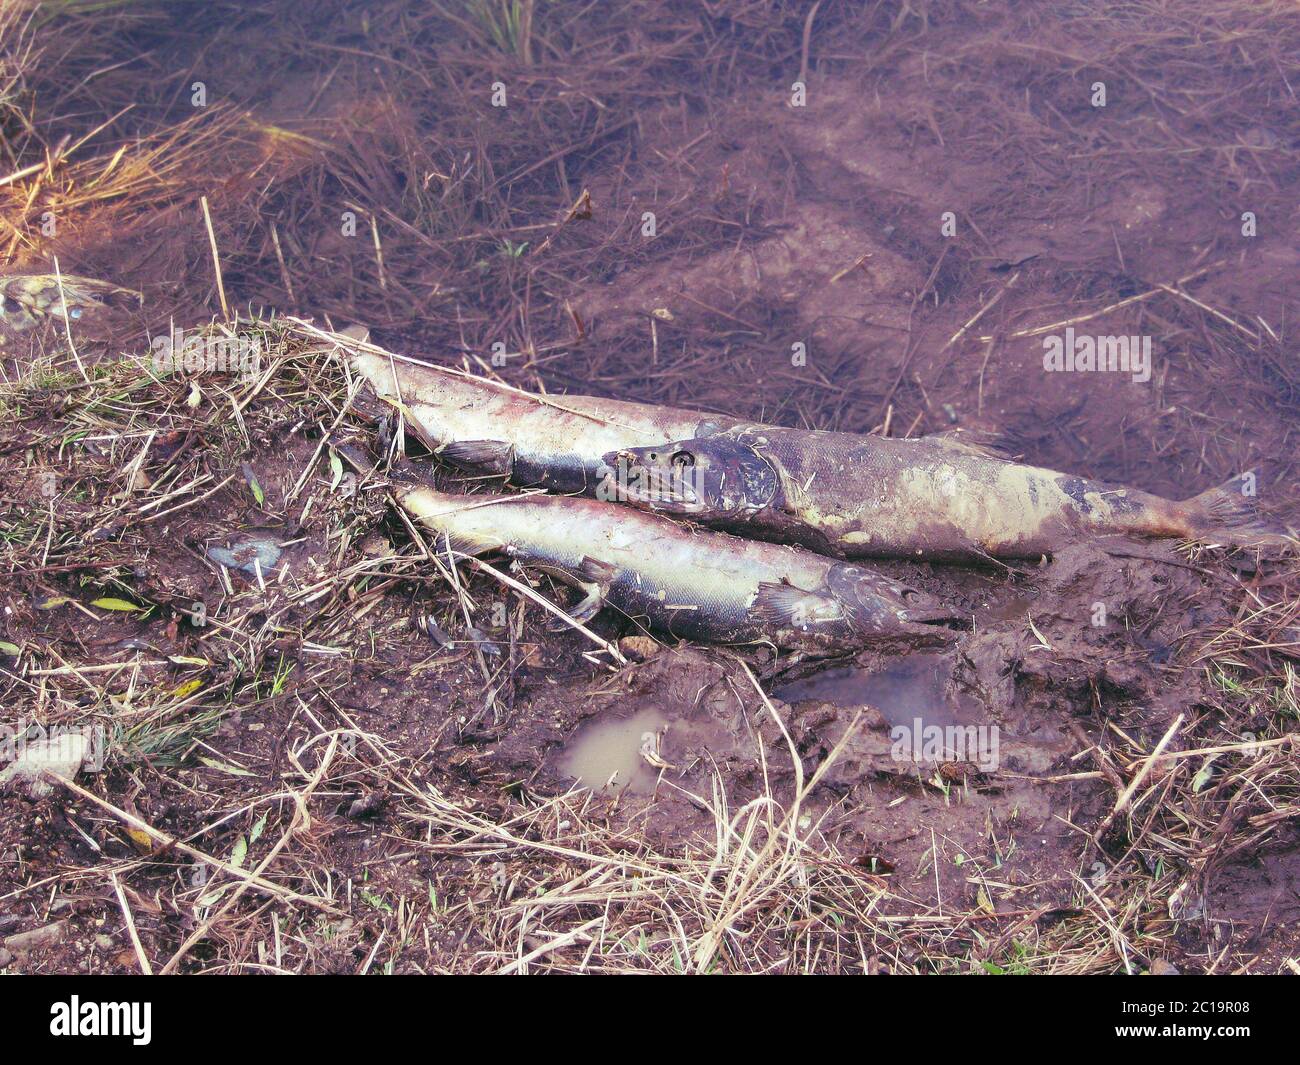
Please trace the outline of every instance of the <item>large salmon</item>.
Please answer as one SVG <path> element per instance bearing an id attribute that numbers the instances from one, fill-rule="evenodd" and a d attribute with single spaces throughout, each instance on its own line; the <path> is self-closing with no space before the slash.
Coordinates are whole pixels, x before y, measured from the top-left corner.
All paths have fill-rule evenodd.
<path id="1" fill-rule="evenodd" d="M 504 477 L 514 483 L 623 501 L 719 528 L 844 557 L 905 557 L 944 560 L 1038 557 L 1081 537 L 1116 533 L 1214 540 L 1234 544 L 1283 542 L 1286 538 L 1257 519 L 1248 491 L 1254 481 L 1247 476 L 1183 501 L 1012 461 L 958 439 L 941 436 L 903 439 L 782 428 L 676 408 L 571 395 L 540 396 L 471 376 L 372 351 L 352 354 L 351 364 L 378 395 L 402 411 L 407 423 L 440 460 L 473 474 Z"/>
<path id="2" fill-rule="evenodd" d="M 714 433 L 668 443 L 622 449 L 606 456 L 606 464 L 617 467 L 616 491 L 606 493 L 628 502 L 729 530 L 805 546 L 840 557 L 908 557 L 947 560 L 1039 557 L 1082 537 L 1119 534 L 1199 539 L 1239 545 L 1286 542 L 1286 537 L 1259 520 L 1252 505 L 1253 476 L 1248 474 L 1192 498 L 1176 502 L 1146 492 L 1011 461 L 979 447 L 941 437 L 896 439 L 735 423 Z"/>

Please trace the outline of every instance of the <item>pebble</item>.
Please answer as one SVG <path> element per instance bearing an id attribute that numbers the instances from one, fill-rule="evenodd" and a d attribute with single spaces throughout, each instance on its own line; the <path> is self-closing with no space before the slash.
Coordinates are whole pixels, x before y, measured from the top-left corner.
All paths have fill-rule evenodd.
<path id="1" fill-rule="evenodd" d="M 642 636 L 628 636 L 619 641 L 619 649 L 625 654 L 632 657 L 642 659 L 648 659 L 659 652 L 661 645 L 654 639 Z"/>
<path id="2" fill-rule="evenodd" d="M 16 955 L 55 945 L 63 941 L 67 931 L 67 921 L 58 921 L 51 924 L 25 932 L 14 934 L 4 939 L 4 947 L 11 951 Z"/>

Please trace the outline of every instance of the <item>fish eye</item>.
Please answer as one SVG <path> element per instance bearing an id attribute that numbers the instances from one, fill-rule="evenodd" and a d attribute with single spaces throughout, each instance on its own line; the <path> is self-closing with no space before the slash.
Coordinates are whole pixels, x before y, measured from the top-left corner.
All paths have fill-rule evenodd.
<path id="1" fill-rule="evenodd" d="M 693 454 L 687 451 L 678 451 L 672 457 L 672 465 L 678 469 L 693 466 L 695 463 L 695 459 Z"/>

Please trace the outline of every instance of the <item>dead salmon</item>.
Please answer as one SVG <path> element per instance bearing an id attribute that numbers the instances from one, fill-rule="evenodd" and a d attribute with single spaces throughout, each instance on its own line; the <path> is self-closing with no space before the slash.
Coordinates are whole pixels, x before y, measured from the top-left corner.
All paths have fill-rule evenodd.
<path id="1" fill-rule="evenodd" d="M 1252 505 L 1253 477 L 1250 473 L 1188 500 L 1173 501 L 1138 490 L 1010 461 L 984 448 L 941 437 L 899 439 L 738 424 L 713 433 L 660 445 L 634 447 L 606 456 L 607 464 L 618 467 L 617 498 L 640 506 L 766 539 L 800 544 L 840 557 L 908 557 L 947 560 L 1040 557 L 1085 536 L 1120 534 L 1198 539 L 1242 545 L 1285 542 L 1286 537 L 1259 520 Z"/>
<path id="2" fill-rule="evenodd" d="M 373 351 L 354 352 L 349 362 L 377 396 L 399 410 L 411 430 L 439 460 L 474 475 L 504 477 L 520 487 L 544 487 L 552 491 L 594 494 L 610 472 L 603 462 L 604 454 L 625 448 L 714 432 L 736 421 L 686 410 L 585 396 L 533 394 L 477 377 Z"/>
<path id="3" fill-rule="evenodd" d="M 646 628 L 693 640 L 733 644 L 770 643 L 777 646 L 828 652 L 855 648 L 893 638 L 927 643 L 945 632 L 934 624 L 956 620 L 954 614 L 928 594 L 865 568 L 795 547 L 745 540 L 720 532 L 700 530 L 664 517 L 583 498 L 535 493 L 506 496 L 446 494 L 422 486 L 398 492 L 399 505 L 437 535 L 440 544 L 470 556 L 499 550 L 522 564 L 546 572 L 582 589 L 587 595 L 572 614 L 583 621 L 607 604 Z"/>

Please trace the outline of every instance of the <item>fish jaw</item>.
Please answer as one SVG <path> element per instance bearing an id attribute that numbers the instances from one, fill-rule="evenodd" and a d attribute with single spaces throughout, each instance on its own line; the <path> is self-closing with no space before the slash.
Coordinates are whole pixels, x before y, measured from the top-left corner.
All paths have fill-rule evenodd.
<path id="1" fill-rule="evenodd" d="M 904 606 L 899 615 L 902 622 L 932 626 L 959 623 L 964 620 L 963 615 L 936 597 L 909 587 L 903 591 Z"/>
<path id="2" fill-rule="evenodd" d="M 932 633 L 938 628 L 959 625 L 963 619 L 959 614 L 937 597 L 863 567 L 846 563 L 833 564 L 827 575 L 827 586 L 832 594 L 842 605 L 856 627 L 867 633 L 903 632 L 913 634 Z"/>
<path id="3" fill-rule="evenodd" d="M 903 595 L 904 606 L 886 612 L 879 625 L 868 630 L 882 637 L 898 637 L 917 644 L 944 643 L 971 627 L 969 620 L 932 596 L 908 588 Z"/>
<path id="4" fill-rule="evenodd" d="M 674 514 L 700 514 L 707 510 L 705 500 L 688 477 L 683 477 L 674 467 L 666 471 L 661 466 L 643 462 L 634 450 L 627 449 L 604 454 L 602 461 L 609 472 L 604 481 L 610 498 L 634 503 L 658 511 Z"/>

